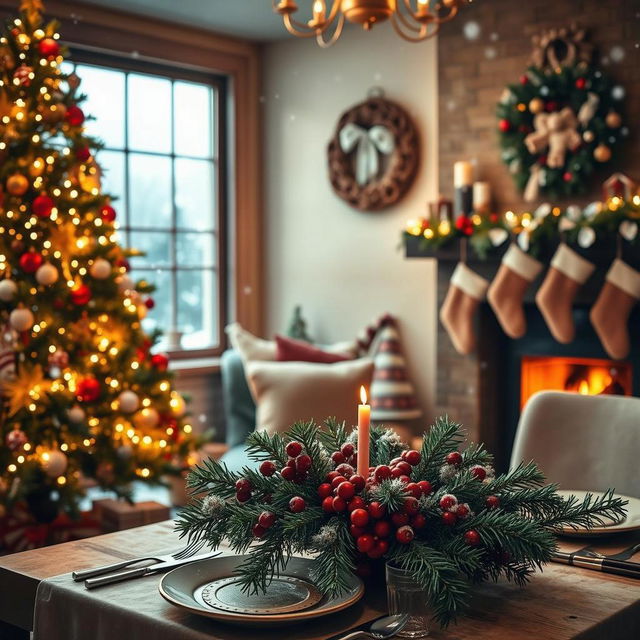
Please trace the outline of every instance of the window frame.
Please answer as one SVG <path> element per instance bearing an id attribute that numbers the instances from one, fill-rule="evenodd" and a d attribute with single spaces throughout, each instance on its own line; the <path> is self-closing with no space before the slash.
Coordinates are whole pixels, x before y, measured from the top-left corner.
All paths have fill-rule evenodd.
<path id="1" fill-rule="evenodd" d="M 131 73 L 138 73 L 164 77 L 174 81 L 195 82 L 213 87 L 213 103 L 212 134 L 215 142 L 212 153 L 214 164 L 214 183 L 216 187 L 214 195 L 215 221 L 214 231 L 216 260 L 212 269 L 201 267 L 179 268 L 176 259 L 177 235 L 179 231 L 198 232 L 195 230 L 178 227 L 174 198 L 172 204 L 171 226 L 165 232 L 171 236 L 171 266 L 161 270 L 170 272 L 176 286 L 172 287 L 172 314 L 177 318 L 179 311 L 177 285 L 179 271 L 213 271 L 218 293 L 217 308 L 217 345 L 193 349 L 166 349 L 172 359 L 199 359 L 219 356 L 226 349 L 226 338 L 224 328 L 228 319 L 229 298 L 228 241 L 228 219 L 229 214 L 227 190 L 230 158 L 227 136 L 229 124 L 229 80 L 227 76 L 208 71 L 194 70 L 182 66 L 147 60 L 142 60 L 74 45 L 70 47 L 68 61 L 74 64 L 84 64 Z M 171 153 L 152 153 L 172 160 L 172 183 L 175 189 L 175 158 L 186 157 L 176 153 L 172 145 Z M 149 231 L 131 223 L 131 212 L 127 210 L 127 224 L 122 227 L 129 240 L 130 232 Z M 127 157 L 135 152 L 126 145 L 123 150 Z M 127 162 L 126 177 L 127 185 L 129 180 Z M 166 335 L 170 328 L 165 328 L 162 333 Z"/>

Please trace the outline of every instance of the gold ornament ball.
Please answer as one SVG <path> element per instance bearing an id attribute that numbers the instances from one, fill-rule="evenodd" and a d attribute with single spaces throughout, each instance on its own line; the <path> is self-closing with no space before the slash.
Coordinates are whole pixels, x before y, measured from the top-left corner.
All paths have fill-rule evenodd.
<path id="1" fill-rule="evenodd" d="M 531 113 L 536 114 L 542 112 L 544 109 L 544 101 L 540 98 L 533 98 L 529 103 L 529 109 Z"/>
<path id="2" fill-rule="evenodd" d="M 8 193 L 14 196 L 21 196 L 25 194 L 29 187 L 29 181 L 24 175 L 16 173 L 18 174 L 14 174 L 7 179 L 6 186 Z"/>
<path id="3" fill-rule="evenodd" d="M 29 166 L 29 175 L 34 178 L 41 176 L 44 172 L 46 165 L 44 159 L 39 157 L 34 159 L 33 163 Z"/>
<path id="4" fill-rule="evenodd" d="M 9 316 L 9 322 L 12 328 L 19 332 L 31 329 L 35 321 L 33 313 L 28 308 L 17 308 L 12 311 Z"/>
<path id="5" fill-rule="evenodd" d="M 588 130 L 583 133 L 583 138 L 585 142 L 590 143 L 594 141 L 595 136 L 593 132 L 589 130 Z"/>
<path id="6" fill-rule="evenodd" d="M 606 162 L 611 159 L 612 153 L 610 148 L 603 144 L 599 144 L 595 149 L 593 153 L 594 157 L 597 161 L 602 163 Z"/>
<path id="7" fill-rule="evenodd" d="M 68 462 L 67 458 L 64 453 L 58 450 L 50 450 L 43 453 L 41 457 L 41 462 L 44 472 L 50 477 L 57 477 L 62 475 L 66 470 Z"/>
<path id="8" fill-rule="evenodd" d="M 38 283 L 44 286 L 48 286 L 58 281 L 59 275 L 58 271 L 56 267 L 50 263 L 45 263 L 39 267 L 35 274 L 35 277 Z"/>
<path id="9" fill-rule="evenodd" d="M 152 407 L 145 407 L 135 414 L 133 420 L 136 427 L 141 430 L 153 429 L 159 424 L 160 418 L 158 411 Z"/>
<path id="10" fill-rule="evenodd" d="M 9 302 L 13 300 L 18 291 L 17 284 L 13 280 L 9 279 L 5 279 L 0 282 L 0 300 L 4 302 Z"/>
<path id="11" fill-rule="evenodd" d="M 612 111 L 607 114 L 605 121 L 609 128 L 618 128 L 622 125 L 622 120 L 621 115 L 616 112 Z"/>
<path id="12" fill-rule="evenodd" d="M 138 395 L 134 392 L 130 390 L 125 390 L 119 394 L 118 399 L 118 403 L 121 411 L 128 413 L 132 413 L 138 409 L 139 405 L 139 399 Z"/>
<path id="13" fill-rule="evenodd" d="M 66 112 L 66 106 L 62 103 L 58 103 L 48 108 L 44 108 L 42 112 L 43 119 L 49 124 L 55 124 L 61 122 L 65 118 Z"/>

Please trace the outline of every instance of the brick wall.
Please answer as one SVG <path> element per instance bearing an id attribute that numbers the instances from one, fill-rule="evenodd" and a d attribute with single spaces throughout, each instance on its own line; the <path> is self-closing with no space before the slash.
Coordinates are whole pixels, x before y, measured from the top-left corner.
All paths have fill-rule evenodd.
<path id="1" fill-rule="evenodd" d="M 478 164 L 478 178 L 490 181 L 498 210 L 527 210 L 500 156 L 496 127 L 495 106 L 505 85 L 516 81 L 526 68 L 531 50 L 530 41 L 532 36 L 547 28 L 567 26 L 574 22 L 586 28 L 599 53 L 599 61 L 607 73 L 626 89 L 625 118 L 631 133 L 612 162 L 603 169 L 600 178 L 604 178 L 617 169 L 640 179 L 640 76 L 640 0 L 530 0 L 515 3 L 510 0 L 478 0 L 462 9 L 459 16 L 441 29 L 438 46 L 439 65 L 439 160 L 440 182 L 443 193 L 450 196 L 452 188 L 452 165 L 458 159 L 476 159 Z M 464 36 L 464 29 L 472 21 L 481 29 L 477 39 L 471 40 Z M 599 196 L 601 179 L 595 179 L 591 191 L 581 200 L 588 201 Z M 615 62 L 610 53 L 615 46 L 625 54 L 623 60 Z"/>
<path id="2" fill-rule="evenodd" d="M 547 28 L 565 26 L 574 22 L 588 29 L 590 40 L 597 46 L 602 67 L 626 89 L 625 118 L 632 132 L 617 156 L 593 182 L 593 188 L 579 202 L 587 202 L 600 196 L 600 181 L 618 169 L 640 180 L 640 46 L 640 0 L 531 0 L 515 3 L 510 0 L 478 0 L 462 9 L 459 17 L 442 28 L 438 43 L 439 97 L 439 171 L 442 194 L 452 197 L 452 165 L 458 159 L 476 159 L 479 179 L 490 181 L 497 211 L 526 210 L 525 205 L 500 157 L 496 126 L 495 107 L 505 85 L 517 81 L 529 61 L 531 36 Z M 492 420 L 491 416 L 481 415 L 480 400 L 488 376 L 489 358 L 482 355 L 483 349 L 465 358 L 457 354 L 441 324 L 438 326 L 436 415 L 447 414 L 467 427 L 472 439 L 487 431 L 482 424 Z M 438 308 L 443 302 L 454 263 L 441 261 L 439 265 L 438 288 Z M 483 344 L 493 338 L 492 315 L 485 311 L 478 323 L 478 341 Z M 476 40 L 465 38 L 464 30 L 467 23 L 477 23 L 480 31 Z M 498 265 L 473 265 L 490 279 Z M 613 47 L 621 47 L 625 58 L 618 62 L 611 60 L 610 52 Z"/>

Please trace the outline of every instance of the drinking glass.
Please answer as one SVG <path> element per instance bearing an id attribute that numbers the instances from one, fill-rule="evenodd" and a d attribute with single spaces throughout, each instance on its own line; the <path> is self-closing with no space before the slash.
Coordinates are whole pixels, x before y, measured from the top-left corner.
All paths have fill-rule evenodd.
<path id="1" fill-rule="evenodd" d="M 410 618 L 402 631 L 396 635 L 401 638 L 423 638 L 429 634 L 428 626 L 430 617 L 428 607 L 427 595 L 422 587 L 413 578 L 409 572 L 388 561 L 386 565 L 386 576 L 388 607 L 390 615 L 399 614 L 407 614 Z"/>

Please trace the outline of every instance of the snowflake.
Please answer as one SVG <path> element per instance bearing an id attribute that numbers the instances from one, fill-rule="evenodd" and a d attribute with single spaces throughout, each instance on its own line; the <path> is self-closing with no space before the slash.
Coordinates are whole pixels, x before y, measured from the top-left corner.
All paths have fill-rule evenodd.
<path id="1" fill-rule="evenodd" d="M 201 509 L 204 514 L 209 516 L 213 516 L 219 512 L 225 505 L 224 499 L 216 495 L 208 495 L 202 502 Z"/>

